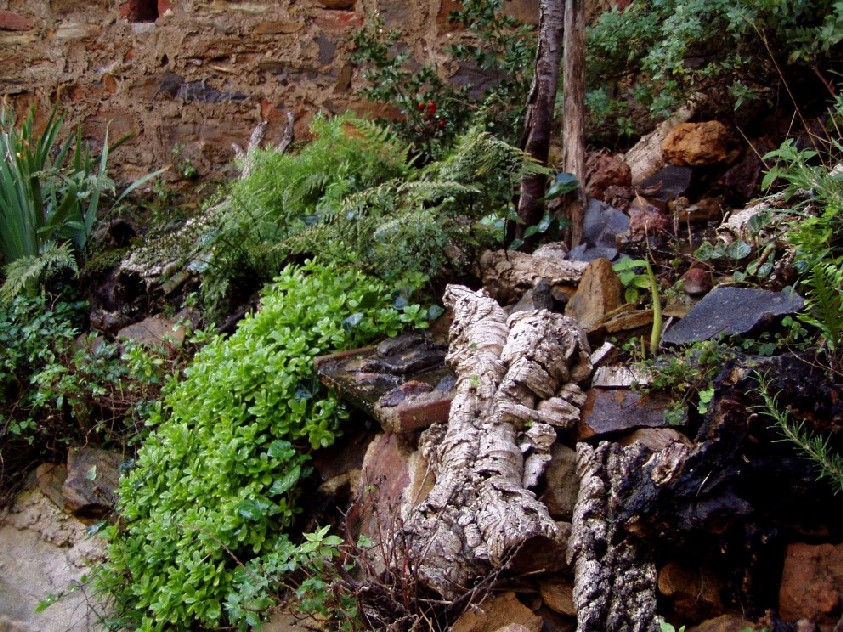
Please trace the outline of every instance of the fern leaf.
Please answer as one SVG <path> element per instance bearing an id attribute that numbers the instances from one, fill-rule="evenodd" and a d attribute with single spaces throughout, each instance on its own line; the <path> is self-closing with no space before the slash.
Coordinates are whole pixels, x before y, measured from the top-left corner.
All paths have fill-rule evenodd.
<path id="1" fill-rule="evenodd" d="M 0 291 L 0 298 L 7 301 L 11 300 L 27 289 L 31 288 L 62 269 L 69 269 L 78 275 L 78 267 L 69 241 L 59 244 L 52 242 L 47 242 L 37 256 L 30 255 L 19 258 L 5 267 L 6 279 Z"/>

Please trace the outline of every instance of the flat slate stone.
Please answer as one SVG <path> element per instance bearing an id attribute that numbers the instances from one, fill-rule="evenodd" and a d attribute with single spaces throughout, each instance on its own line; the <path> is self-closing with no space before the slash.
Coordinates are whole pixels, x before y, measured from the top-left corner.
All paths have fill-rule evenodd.
<path id="1" fill-rule="evenodd" d="M 773 292 L 768 290 L 749 288 L 721 287 L 713 290 L 691 309 L 688 315 L 667 331 L 662 338 L 663 343 L 673 345 L 682 345 L 710 339 L 723 335 L 735 335 L 748 333 L 759 327 L 767 324 L 777 317 L 795 313 L 802 309 L 804 302 L 802 298 L 793 292 Z"/>

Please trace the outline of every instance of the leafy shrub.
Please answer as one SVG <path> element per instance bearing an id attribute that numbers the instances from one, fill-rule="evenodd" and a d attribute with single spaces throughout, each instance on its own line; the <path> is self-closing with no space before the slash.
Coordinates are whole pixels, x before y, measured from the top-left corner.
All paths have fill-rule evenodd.
<path id="1" fill-rule="evenodd" d="M 781 2 L 777 0 L 653 0 L 649 2 L 635 2 L 622 12 L 614 9 L 601 15 L 589 33 L 587 46 L 588 70 L 594 94 L 588 99 L 610 120 L 592 121 L 595 126 L 605 125 L 625 133 L 635 132 L 630 125 L 630 102 L 625 99 L 631 83 L 635 84 L 631 92 L 632 101 L 647 109 L 654 117 L 664 117 L 695 93 L 709 94 L 722 107 L 732 109 L 751 99 L 775 97 L 780 81 L 779 71 L 807 74 L 810 68 L 820 68 L 827 55 L 843 38 L 843 4 L 829 0 L 810 2 Z"/>
<path id="2" fill-rule="evenodd" d="M 285 245 L 288 239 L 336 215 L 345 196 L 407 173 L 406 150 L 387 132 L 370 123 L 345 117 L 330 119 L 316 117 L 311 128 L 314 139 L 295 154 L 261 151 L 255 155 L 253 168 L 249 176 L 236 182 L 221 195 L 230 197 L 230 204 L 216 205 L 217 214 L 209 220 L 211 231 L 203 238 L 206 257 L 212 261 L 203 278 L 203 295 L 212 312 L 223 307 L 231 287 L 238 286 L 254 291 L 280 271 L 294 251 Z"/>
<path id="3" fill-rule="evenodd" d="M 110 561 L 101 576 L 103 588 L 113 596 L 125 625 L 142 629 L 190 629 L 194 623 L 215 627 L 228 618 L 234 622 L 252 611 L 237 595 L 238 564 L 267 564 L 290 544 L 287 534 L 296 516 L 299 481 L 309 473 L 310 450 L 331 444 L 346 413 L 336 398 L 323 392 L 311 369 L 314 356 L 336 350 L 353 348 L 413 325 L 424 326 L 424 312 L 415 304 L 396 310 L 387 286 L 356 271 L 310 263 L 303 267 L 287 267 L 265 291 L 260 311 L 243 319 L 232 337 L 215 337 L 196 355 L 183 380 L 169 388 L 163 403 L 148 420 L 155 430 L 139 452 L 135 469 L 121 481 L 121 521 L 110 528 Z M 265 597 L 250 588 L 248 602 Z M 226 599 L 232 606 L 224 613 Z"/>
<path id="4" fill-rule="evenodd" d="M 203 277 L 203 293 L 209 306 L 222 305 L 230 286 L 255 287 L 280 269 L 291 257 L 319 255 L 321 260 L 348 263 L 395 284 L 404 284 L 407 277 L 436 277 L 446 263 L 464 272 L 477 250 L 502 238 L 501 231 L 490 229 L 479 222 L 483 216 L 506 217 L 512 194 L 523 173 L 541 169 L 526 159 L 523 153 L 476 127 L 463 134 L 445 157 L 418 170 L 408 166 L 406 152 L 390 133 L 366 122 L 341 117 L 330 121 L 318 119 L 313 128 L 317 138 L 296 155 L 260 153 L 250 176 L 234 184 L 230 192 L 232 204 L 223 208 L 208 240 L 210 264 Z"/>
<path id="5" fill-rule="evenodd" d="M 67 268 L 77 271 L 76 257 L 85 258 L 102 199 L 116 190 L 107 173 L 109 149 L 107 133 L 99 159 L 95 160 L 82 138 L 80 128 L 62 142 L 58 142 L 63 118 L 53 111 L 40 135 L 35 132 L 34 107 L 18 129 L 12 112 L 3 105 L 0 110 L 0 249 L 5 259 L 7 280 L 2 291 L 7 299 L 50 272 Z M 156 175 L 156 173 L 140 179 L 125 190 L 121 198 Z"/>
<path id="6" fill-rule="evenodd" d="M 475 68 L 485 75 L 484 86 L 468 85 L 458 88 L 444 80 L 430 64 L 418 68 L 401 42 L 402 31 L 386 29 L 382 18 L 373 15 L 362 30 L 351 36 L 356 49 L 351 60 L 364 68 L 363 77 L 369 84 L 360 91 L 363 96 L 394 108 L 398 115 L 392 122 L 403 139 L 411 144 L 422 163 L 441 158 L 454 140 L 472 124 L 472 113 L 486 121 L 488 131 L 512 144 L 519 141 L 522 119 L 535 60 L 535 38 L 530 27 L 503 13 L 503 0 L 466 0 L 449 14 L 449 22 L 460 24 L 466 31 L 446 51 L 452 62 Z"/>
<path id="7" fill-rule="evenodd" d="M 0 490 L 12 493 L 12 481 L 25 473 L 30 466 L 40 460 L 63 460 L 67 446 L 92 441 L 120 446 L 136 436 L 141 428 L 141 418 L 152 402 L 158 398 L 165 375 L 175 370 L 185 354 L 170 348 L 146 349 L 130 344 L 116 345 L 92 338 L 79 339 L 79 330 L 84 321 L 84 302 L 56 299 L 41 294 L 33 297 L 20 296 L 0 305 Z"/>

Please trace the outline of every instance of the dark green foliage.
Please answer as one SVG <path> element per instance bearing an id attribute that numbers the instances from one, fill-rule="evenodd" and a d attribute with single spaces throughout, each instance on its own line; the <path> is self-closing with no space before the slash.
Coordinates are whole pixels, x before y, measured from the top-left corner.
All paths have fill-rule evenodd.
<path id="1" fill-rule="evenodd" d="M 357 272 L 334 266 L 288 267 L 265 291 L 260 311 L 245 318 L 231 337 L 215 337 L 196 356 L 183 381 L 169 388 L 162 406 L 153 413 L 148 423 L 156 429 L 139 452 L 135 469 L 121 481 L 121 523 L 110 528 L 110 562 L 101 576 L 103 588 L 112 595 L 124 624 L 144 630 L 187 630 L 197 623 L 215 627 L 228 619 L 253 623 L 255 611 L 264 609 L 267 587 L 248 582 L 238 564 L 276 568 L 280 555 L 294 555 L 287 532 L 296 517 L 299 481 L 309 473 L 310 450 L 332 444 L 345 413 L 337 399 L 325 393 L 312 372 L 313 356 L 361 346 L 377 338 L 396 334 L 405 327 L 424 325 L 423 311 L 415 304 L 396 310 L 386 285 Z"/>
<path id="2" fill-rule="evenodd" d="M 231 187 L 231 204 L 223 206 L 208 238 L 208 266 L 202 281 L 207 304 L 218 306 L 232 284 L 259 286 L 294 256 L 319 255 L 322 260 L 352 264 L 395 285 L 406 285 L 408 278 L 437 277 L 446 263 L 463 273 L 480 249 L 501 240 L 502 233 L 491 220 L 481 224 L 481 217 L 506 218 L 512 194 L 523 173 L 542 170 L 519 151 L 476 127 L 459 137 L 450 153 L 420 170 L 410 167 L 403 149 L 389 132 L 368 123 L 345 118 L 328 121 L 319 118 L 313 127 L 317 138 L 296 155 L 258 154 L 252 174 Z"/>
<path id="3" fill-rule="evenodd" d="M 11 482 L 40 460 L 63 460 L 68 445 L 94 442 L 119 446 L 139 436 L 142 416 L 158 396 L 166 374 L 171 373 L 183 358 L 182 353 L 168 347 L 146 350 L 135 345 L 120 346 L 90 337 L 79 339 L 79 332 L 84 320 L 85 303 L 52 298 L 41 294 L 33 297 L 19 296 L 8 302 L 0 303 L 0 490 L 4 496 L 11 491 Z"/>
<path id="4" fill-rule="evenodd" d="M 615 9 L 603 14 L 590 31 L 587 44 L 588 70 L 593 91 L 588 98 L 593 118 L 590 126 L 593 134 L 634 135 L 630 107 L 642 107 L 658 118 L 666 116 L 696 93 L 708 98 L 724 112 L 730 112 L 749 100 L 777 98 L 782 78 L 778 71 L 806 74 L 821 67 L 843 38 L 843 3 L 831 0 L 808 2 L 782 2 L 778 0 L 650 0 L 633 3 L 622 12 Z"/>

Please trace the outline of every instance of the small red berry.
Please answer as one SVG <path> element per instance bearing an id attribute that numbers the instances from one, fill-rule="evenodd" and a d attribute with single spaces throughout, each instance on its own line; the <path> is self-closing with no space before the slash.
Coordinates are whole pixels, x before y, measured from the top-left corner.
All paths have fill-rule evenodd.
<path id="1" fill-rule="evenodd" d="M 428 113 L 433 116 L 436 112 L 436 105 L 433 101 L 429 101 L 427 105 Z"/>
<path id="2" fill-rule="evenodd" d="M 422 111 L 424 110 L 426 106 L 425 103 L 421 102 L 418 104 L 418 108 L 421 112 Z"/>
<path id="3" fill-rule="evenodd" d="M 444 128 L 446 125 L 446 121 L 444 120 L 440 120 L 439 122 L 439 126 L 440 128 Z"/>

